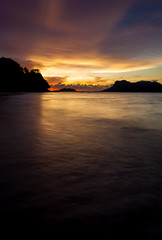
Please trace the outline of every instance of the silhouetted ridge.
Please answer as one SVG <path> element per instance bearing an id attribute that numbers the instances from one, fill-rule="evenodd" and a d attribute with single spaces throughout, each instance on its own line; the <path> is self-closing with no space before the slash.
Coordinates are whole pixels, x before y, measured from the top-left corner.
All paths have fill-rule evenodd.
<path id="1" fill-rule="evenodd" d="M 123 81 L 116 81 L 114 85 L 111 88 L 103 90 L 105 92 L 162 92 L 162 85 L 159 83 L 155 81 L 141 81 L 133 83 L 129 82 L 125 80 L 121 80 Z"/>
<path id="2" fill-rule="evenodd" d="M 9 58 L 5 58 L 3 57 L 1 58 L 0 59 L 0 92 L 41 92 L 48 91 L 48 88 L 50 88 L 49 84 L 47 82 L 43 77 L 39 71 L 40 70 L 34 69 L 30 71 L 26 68 L 22 68 L 17 62 Z"/>
<path id="3" fill-rule="evenodd" d="M 76 92 L 76 90 L 71 88 L 63 88 L 58 91 L 60 92 Z"/>

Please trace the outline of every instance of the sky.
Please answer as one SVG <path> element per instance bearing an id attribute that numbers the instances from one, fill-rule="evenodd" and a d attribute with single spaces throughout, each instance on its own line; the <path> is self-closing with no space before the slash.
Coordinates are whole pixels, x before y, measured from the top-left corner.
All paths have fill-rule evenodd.
<path id="1" fill-rule="evenodd" d="M 156 80 L 162 84 L 162 0 L 68 0 L 1 0 L 0 15 L 0 57 L 9 57 L 19 62 L 23 67 L 34 68 L 39 68 L 42 74 L 51 86 L 51 89 L 59 89 L 65 86 L 73 87 L 79 90 L 100 90 L 109 87 L 117 80 L 121 80 L 125 79 L 132 82 L 143 80 Z"/>

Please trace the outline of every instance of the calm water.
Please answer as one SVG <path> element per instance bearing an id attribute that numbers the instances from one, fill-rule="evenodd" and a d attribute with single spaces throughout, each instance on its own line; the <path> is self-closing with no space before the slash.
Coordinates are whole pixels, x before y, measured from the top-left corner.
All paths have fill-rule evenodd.
<path id="1" fill-rule="evenodd" d="M 90 236 L 99 234 L 103 240 L 119 235 L 127 236 L 130 240 L 141 236 L 145 239 L 162 239 L 162 93 L 145 93 L 31 93 L 0 97 L 0 215 L 3 222 L 3 227 L 14 225 L 15 228 L 24 227 L 41 227 L 70 234 L 83 234 L 88 232 Z"/>

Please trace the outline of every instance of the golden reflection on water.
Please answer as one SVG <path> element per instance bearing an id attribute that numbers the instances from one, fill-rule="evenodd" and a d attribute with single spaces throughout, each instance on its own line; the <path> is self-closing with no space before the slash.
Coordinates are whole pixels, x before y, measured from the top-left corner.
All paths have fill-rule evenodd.
<path id="1" fill-rule="evenodd" d="M 104 122 L 98 123 L 94 122 L 102 119 L 106 119 L 108 116 L 113 118 L 114 113 L 115 115 L 114 109 L 109 108 L 105 108 L 105 103 L 103 107 L 102 98 L 101 102 L 95 99 L 92 95 L 76 93 L 68 94 L 67 93 L 55 94 L 41 94 L 41 108 L 40 131 L 41 147 L 43 151 L 56 157 L 59 155 L 59 159 L 67 159 L 67 156 L 72 162 L 72 159 L 78 159 L 83 158 L 87 160 L 93 156 L 95 159 L 95 152 L 97 157 L 100 153 L 100 155 L 105 154 L 104 144 L 102 142 L 104 137 L 104 125 L 103 127 Z M 109 144 L 109 141 L 113 141 L 112 138 L 113 134 L 109 131 L 110 136 L 106 135 L 106 144 Z M 110 125 L 105 126 L 105 129 L 109 129 L 111 127 L 112 121 Z M 109 149 L 108 145 L 106 149 Z"/>
<path id="2" fill-rule="evenodd" d="M 90 120 L 114 120 L 114 124 L 117 121 L 121 121 L 129 125 L 136 124 L 140 127 L 145 127 L 152 128 L 152 124 L 156 128 L 158 128 L 161 126 L 162 122 L 159 118 L 155 119 L 155 115 L 161 115 L 161 104 L 158 98 L 161 96 L 145 94 L 109 93 L 46 93 L 41 95 L 41 119 L 42 130 L 45 134 L 49 134 L 56 133 L 58 130 L 60 135 L 62 133 L 74 134 L 73 133 L 81 132 L 83 127 L 88 126 Z M 88 132 L 91 129 L 86 128 Z"/>
<path id="3" fill-rule="evenodd" d="M 119 226 L 122 222 L 122 215 L 127 213 L 127 209 L 134 213 L 141 209 L 146 209 L 149 203 L 151 207 L 156 205 L 162 213 L 161 204 L 162 196 L 161 192 L 162 120 L 162 96 L 157 94 L 129 94 L 63 93 L 32 93 L 9 97 L 0 103 L 1 122 L 0 149 L 1 164 L 0 175 L 2 185 L 1 198 L 3 202 L 0 207 L 1 212 L 5 214 L 11 211 L 9 218 L 14 215 L 13 221 L 17 215 L 17 223 L 28 217 L 27 227 L 32 218 L 34 228 L 36 223 L 41 222 L 43 227 L 47 224 L 59 223 L 71 219 L 87 222 L 88 216 L 92 219 L 96 218 L 96 222 L 100 224 L 101 215 L 109 221 L 114 217 L 119 219 Z M 159 220 L 159 212 L 156 207 L 155 212 Z M 149 221 L 152 225 L 152 213 Z M 27 215 L 30 209 L 32 214 Z M 128 223 L 130 217 L 128 213 Z M 134 223 L 134 215 L 132 218 Z"/>
<path id="4" fill-rule="evenodd" d="M 52 155 L 57 154 L 63 158 L 67 156 L 76 158 L 82 154 L 89 155 L 93 152 L 96 152 L 96 155 L 101 154 L 105 154 L 112 149 L 116 149 L 121 144 L 121 140 L 124 144 L 125 138 L 131 138 L 125 131 L 124 129 L 133 129 L 130 131 L 138 131 L 138 129 L 162 129 L 162 120 L 156 119 L 156 115 L 161 114 L 160 109 L 155 109 L 154 105 L 151 101 L 154 99 L 154 95 L 144 94 L 124 94 L 114 93 L 112 94 L 102 93 L 46 93 L 41 95 L 40 106 L 41 111 L 40 124 L 40 139 L 42 151 Z"/>
<path id="5" fill-rule="evenodd" d="M 96 95 L 91 94 L 77 93 L 56 93 L 54 94 L 45 94 L 41 95 L 41 99 L 42 99 L 41 103 L 42 111 L 42 116 L 46 118 L 46 120 L 50 123 L 51 120 L 48 120 L 47 119 L 51 119 L 51 114 L 53 117 L 54 113 L 56 118 L 57 115 L 64 114 L 62 115 L 66 118 L 64 119 L 60 119 L 63 121 L 67 118 L 73 117 L 77 119 L 86 118 L 111 118 L 109 119 L 119 118 L 122 113 L 121 110 L 119 114 L 119 109 L 118 107 L 119 103 L 117 99 L 111 98 L 113 99 L 102 97 L 99 93 L 96 99 Z M 111 101 L 113 101 L 113 105 L 112 106 Z"/>

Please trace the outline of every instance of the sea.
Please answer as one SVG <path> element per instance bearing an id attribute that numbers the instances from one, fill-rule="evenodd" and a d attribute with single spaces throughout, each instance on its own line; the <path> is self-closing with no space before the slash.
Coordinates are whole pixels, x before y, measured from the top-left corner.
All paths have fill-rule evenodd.
<path id="1" fill-rule="evenodd" d="M 43 230 L 45 234 L 50 233 L 55 236 L 59 233 L 60 238 L 50 238 L 54 239 L 61 239 L 62 234 L 75 239 L 115 239 L 123 238 L 128 239 L 162 239 L 162 93 L 109 93 L 99 92 L 95 93 L 81 92 L 49 92 L 45 93 L 26 93 L 12 94 L 0 97 L 0 213 L 1 229 L 13 230 L 18 233 L 22 229 L 27 232 L 35 228 L 39 234 Z"/>

